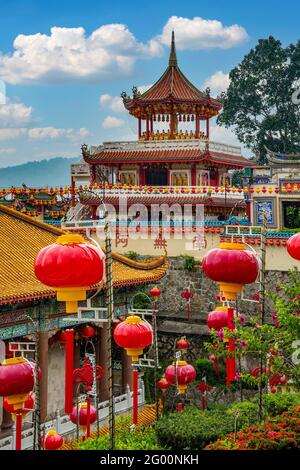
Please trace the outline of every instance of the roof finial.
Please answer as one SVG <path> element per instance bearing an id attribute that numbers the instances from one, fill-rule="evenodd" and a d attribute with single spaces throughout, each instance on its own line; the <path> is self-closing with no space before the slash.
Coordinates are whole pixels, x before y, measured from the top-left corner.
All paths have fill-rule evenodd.
<path id="1" fill-rule="evenodd" d="M 169 66 L 171 66 L 176 67 L 177 65 L 176 49 L 175 46 L 175 38 L 174 29 L 172 32 L 171 48 L 170 49 Z"/>

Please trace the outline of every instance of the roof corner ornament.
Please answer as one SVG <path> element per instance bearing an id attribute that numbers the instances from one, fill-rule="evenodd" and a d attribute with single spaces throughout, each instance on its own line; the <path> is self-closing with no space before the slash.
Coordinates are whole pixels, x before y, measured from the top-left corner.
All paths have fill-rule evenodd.
<path id="1" fill-rule="evenodd" d="M 131 99 L 129 95 L 127 95 L 127 94 L 124 90 L 120 95 L 123 100 L 123 103 L 128 103 Z"/>
<path id="2" fill-rule="evenodd" d="M 87 144 L 82 144 L 81 147 L 82 156 L 85 157 L 87 157 L 89 154 L 88 148 Z"/>
<path id="3" fill-rule="evenodd" d="M 211 90 L 210 87 L 206 87 L 205 92 L 206 96 L 209 97 L 210 97 Z"/>
<path id="4" fill-rule="evenodd" d="M 139 98 L 137 97 L 141 96 L 141 94 L 136 86 L 134 86 L 132 87 L 133 99 Z"/>

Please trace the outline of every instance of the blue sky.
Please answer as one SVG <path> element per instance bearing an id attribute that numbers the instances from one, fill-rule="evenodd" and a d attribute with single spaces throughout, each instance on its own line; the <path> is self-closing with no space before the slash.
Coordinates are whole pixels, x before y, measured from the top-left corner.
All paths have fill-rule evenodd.
<path id="1" fill-rule="evenodd" d="M 227 74 L 259 40 L 272 34 L 286 45 L 299 39 L 300 5 L 290 0 L 284 2 L 275 0 L 262 2 L 257 0 L 249 2 L 215 0 L 211 2 L 165 0 L 139 1 L 61 0 L 2 0 L 0 4 L 0 76 L 6 87 L 6 100 L 4 105 L 3 88 L 0 83 L 0 167 L 58 156 L 74 157 L 80 154 L 80 143 L 98 144 L 106 140 L 134 140 L 136 131 L 136 121 L 125 113 L 118 98 L 122 90 L 130 92 L 133 85 L 144 86 L 152 84 L 163 72 L 167 63 L 171 28 L 175 29 L 179 64 L 182 70 L 199 89 L 209 84 L 215 93 L 228 85 Z M 233 135 L 228 131 L 213 126 L 213 138 L 220 141 L 237 143 Z"/>

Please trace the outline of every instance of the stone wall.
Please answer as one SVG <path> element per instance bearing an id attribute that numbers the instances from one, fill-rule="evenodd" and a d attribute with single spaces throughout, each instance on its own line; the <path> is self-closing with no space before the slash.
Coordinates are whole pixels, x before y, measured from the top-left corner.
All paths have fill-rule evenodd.
<path id="1" fill-rule="evenodd" d="M 186 335 L 191 344 L 190 350 L 191 358 L 198 356 L 202 348 L 203 342 L 209 337 L 209 331 L 206 325 L 207 315 L 217 304 L 217 300 L 218 288 L 216 283 L 208 279 L 202 272 L 201 263 L 198 261 L 190 272 L 185 269 L 185 257 L 169 257 L 170 265 L 167 275 L 163 278 L 159 284 L 161 290 L 158 327 L 159 335 L 159 349 L 163 352 L 163 356 L 169 359 L 173 358 L 174 354 L 173 350 L 175 339 L 182 335 Z M 268 271 L 266 275 L 266 288 L 267 292 L 275 292 L 278 285 L 286 284 L 288 280 L 288 275 L 286 272 L 274 271 Z M 238 308 L 239 312 L 245 315 L 247 319 L 259 313 L 259 304 L 256 303 L 239 300 Z M 187 308 L 186 301 L 182 299 L 180 294 L 185 287 L 190 287 L 194 295 L 191 301 L 191 319 L 187 322 Z M 267 295 L 266 304 L 266 320 L 270 321 L 271 314 L 273 309 L 273 303 L 271 298 Z M 245 290 L 245 298 L 250 298 L 259 290 L 259 285 L 255 284 Z"/>

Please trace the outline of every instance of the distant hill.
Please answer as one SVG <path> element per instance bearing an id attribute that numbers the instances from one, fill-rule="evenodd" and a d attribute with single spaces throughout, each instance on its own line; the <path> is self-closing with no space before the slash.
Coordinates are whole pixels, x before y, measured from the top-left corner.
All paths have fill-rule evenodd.
<path id="1" fill-rule="evenodd" d="M 79 161 L 79 158 L 63 158 L 59 157 L 54 159 L 30 162 L 20 165 L 4 168 L 0 168 L 0 187 L 20 186 L 24 183 L 28 186 L 51 186 L 70 185 L 70 165 Z"/>

